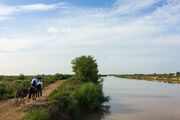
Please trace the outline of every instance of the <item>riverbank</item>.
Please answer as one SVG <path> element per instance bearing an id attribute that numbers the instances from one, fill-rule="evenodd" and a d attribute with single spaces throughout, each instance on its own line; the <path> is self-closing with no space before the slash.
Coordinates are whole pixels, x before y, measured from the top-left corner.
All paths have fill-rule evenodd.
<path id="1" fill-rule="evenodd" d="M 132 79 L 141 80 L 155 81 L 167 83 L 174 84 L 180 84 L 180 76 L 176 76 L 173 74 L 126 74 L 124 75 L 114 75 L 115 77 L 122 78 Z"/>

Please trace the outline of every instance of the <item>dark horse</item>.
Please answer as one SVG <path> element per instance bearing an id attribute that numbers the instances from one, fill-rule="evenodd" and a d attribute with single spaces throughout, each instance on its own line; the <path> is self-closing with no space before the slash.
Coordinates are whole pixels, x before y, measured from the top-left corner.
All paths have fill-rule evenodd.
<path id="1" fill-rule="evenodd" d="M 15 93 L 15 99 L 14 106 L 19 106 L 21 103 L 25 104 L 25 99 L 24 98 L 28 95 L 29 91 L 30 90 L 23 88 L 18 89 Z"/>
<path id="2" fill-rule="evenodd" d="M 37 89 L 33 86 L 31 86 L 29 90 L 28 103 L 31 98 L 34 100 L 36 100 L 37 94 Z"/>

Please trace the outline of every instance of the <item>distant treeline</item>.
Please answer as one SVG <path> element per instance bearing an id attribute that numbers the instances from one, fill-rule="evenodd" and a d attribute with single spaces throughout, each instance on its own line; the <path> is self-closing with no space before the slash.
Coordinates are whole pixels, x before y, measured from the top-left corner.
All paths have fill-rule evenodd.
<path id="1" fill-rule="evenodd" d="M 167 73 L 161 74 L 157 73 L 151 74 L 128 74 L 114 75 L 114 76 L 122 78 L 134 79 L 141 80 L 157 81 L 168 83 L 178 83 L 179 85 L 180 81 L 180 72 L 175 72 L 177 73 Z"/>

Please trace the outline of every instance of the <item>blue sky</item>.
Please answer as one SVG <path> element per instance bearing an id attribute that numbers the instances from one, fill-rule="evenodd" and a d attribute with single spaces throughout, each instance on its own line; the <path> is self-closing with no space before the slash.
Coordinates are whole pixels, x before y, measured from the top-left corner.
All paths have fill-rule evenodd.
<path id="1" fill-rule="evenodd" d="M 117 2 L 115 1 L 117 0 L 83 0 L 85 1 L 81 0 L 30 0 L 32 1 L 28 0 L 14 0 L 16 1 L 8 0 L 4 0 L 4 3 L 10 5 L 18 5 L 31 4 L 35 4 L 39 3 L 50 4 L 62 2 L 65 3 L 72 5 L 75 5 L 81 7 L 102 7 L 102 8 L 106 7 L 110 7 Z"/>
<path id="2" fill-rule="evenodd" d="M 157 72 L 159 73 L 180 71 L 180 55 L 178 51 L 180 51 L 180 0 L 97 0 L 17 0 L 0 0 L 0 47 L 0 74 L 18 74 L 22 73 L 27 74 L 48 74 L 60 72 L 63 73 L 71 73 L 71 60 L 76 57 L 82 55 L 91 55 L 95 57 L 99 65 L 100 73 L 152 73 Z"/>

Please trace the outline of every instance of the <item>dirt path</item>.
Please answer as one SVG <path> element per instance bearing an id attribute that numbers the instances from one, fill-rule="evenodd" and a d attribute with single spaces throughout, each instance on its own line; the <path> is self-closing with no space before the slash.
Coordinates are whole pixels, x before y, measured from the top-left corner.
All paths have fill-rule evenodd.
<path id="1" fill-rule="evenodd" d="M 43 92 L 43 96 L 39 98 L 36 100 L 32 100 L 28 103 L 26 98 L 26 104 L 24 105 L 22 104 L 18 107 L 14 107 L 13 104 L 13 99 L 11 99 L 3 101 L 0 102 L 0 120 L 18 120 L 22 118 L 25 114 L 24 110 L 25 111 L 28 108 L 34 105 L 39 105 L 44 104 L 48 102 L 47 99 L 50 93 L 55 89 L 61 84 L 62 84 L 63 81 L 58 81 L 56 82 L 51 84 L 45 88 L 44 88 Z"/>

